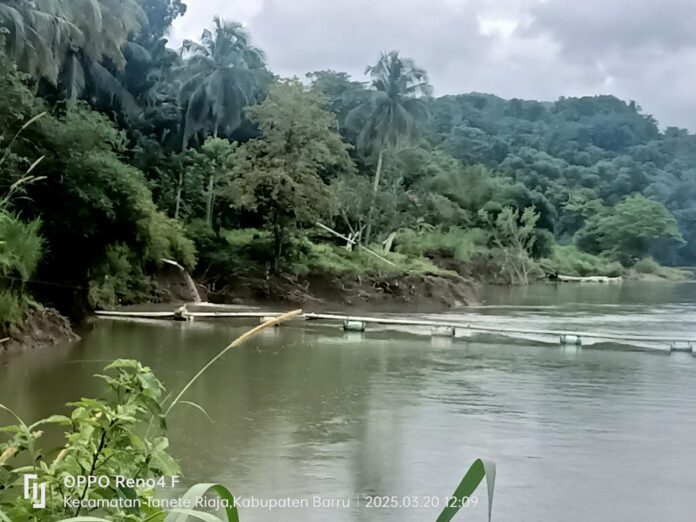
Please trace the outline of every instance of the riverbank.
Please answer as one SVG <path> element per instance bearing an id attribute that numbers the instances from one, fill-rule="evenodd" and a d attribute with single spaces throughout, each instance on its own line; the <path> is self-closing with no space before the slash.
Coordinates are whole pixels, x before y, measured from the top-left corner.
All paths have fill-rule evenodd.
<path id="1" fill-rule="evenodd" d="M 439 311 L 478 303 L 477 286 L 472 280 L 453 274 L 442 273 L 404 274 L 366 274 L 358 276 L 321 273 L 313 273 L 302 276 L 284 274 L 262 277 L 251 275 L 236 275 L 215 283 L 208 287 L 207 297 L 210 302 L 224 304 L 251 304 L 255 305 L 290 304 L 301 306 L 307 309 L 358 307 L 364 310 L 382 310 Z"/>
<path id="2" fill-rule="evenodd" d="M 21 324 L 11 326 L 8 337 L 4 338 L 0 344 L 0 353 L 12 353 L 27 349 L 47 348 L 61 343 L 79 340 L 79 336 L 76 335 L 69 320 L 54 309 L 48 308 L 41 308 L 28 310 Z"/>

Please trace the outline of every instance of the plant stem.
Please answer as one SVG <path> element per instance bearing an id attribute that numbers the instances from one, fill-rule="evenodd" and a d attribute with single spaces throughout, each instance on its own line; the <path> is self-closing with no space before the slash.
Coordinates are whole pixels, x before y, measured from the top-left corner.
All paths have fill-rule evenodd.
<path id="1" fill-rule="evenodd" d="M 201 375 L 227 352 L 231 349 L 239 346 L 244 342 L 257 334 L 266 328 L 277 325 L 285 321 L 298 317 L 304 312 L 300 309 L 283 314 L 263 323 L 248 331 L 236 339 L 218 354 L 214 357 L 198 372 L 194 376 L 183 388 L 175 398 L 164 413 L 165 418 L 180 400 L 185 393 Z"/>
<path id="2" fill-rule="evenodd" d="M 103 429 L 99 445 L 93 457 L 90 470 L 87 476 L 90 477 L 92 476 L 95 470 L 98 459 L 105 446 L 106 442 L 106 429 Z M 89 485 L 85 483 L 85 486 L 80 497 L 80 501 L 76 509 L 75 517 L 79 516 L 81 509 L 81 505 L 87 493 Z"/>

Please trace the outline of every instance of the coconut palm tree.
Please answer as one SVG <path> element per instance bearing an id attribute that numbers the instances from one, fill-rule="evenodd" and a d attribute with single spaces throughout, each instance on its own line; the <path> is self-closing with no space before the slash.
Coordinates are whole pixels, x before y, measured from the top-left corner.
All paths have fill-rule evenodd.
<path id="1" fill-rule="evenodd" d="M 72 41 L 79 41 L 82 35 L 71 19 L 71 10 L 65 10 L 63 0 L 0 0 L 0 27 L 6 31 L 5 46 L 6 52 L 14 59 L 20 69 L 37 79 L 44 77 L 53 83 L 57 81 L 62 61 L 62 54 Z"/>
<path id="2" fill-rule="evenodd" d="M 232 134 L 241 125 L 244 108 L 258 102 L 262 93 L 265 75 L 265 57 L 263 51 L 251 45 L 249 35 L 239 23 L 224 20 L 215 17 L 213 31 L 205 30 L 199 43 L 188 40 L 184 41 L 182 52 L 185 58 L 182 70 L 183 82 L 180 93 L 180 101 L 185 110 L 185 124 L 183 142 L 183 149 L 187 146 L 192 135 L 200 131 L 212 132 L 215 136 Z"/>
<path id="3" fill-rule="evenodd" d="M 147 19 L 137 0 L 0 0 L 0 27 L 4 27 L 9 34 L 5 47 L 20 69 L 34 77 L 37 81 L 44 80 L 59 88 L 67 98 L 74 99 L 82 95 L 88 81 L 95 91 L 108 93 L 111 97 L 117 97 L 128 110 L 135 104 L 127 91 L 115 76 L 114 72 L 124 69 L 128 55 L 142 57 L 145 50 L 128 41 L 128 37 L 139 30 Z"/>
<path id="4" fill-rule="evenodd" d="M 368 216 L 366 235 L 366 243 L 370 242 L 372 230 L 372 217 L 374 210 L 374 202 L 379 189 L 385 151 L 413 142 L 417 138 L 419 125 L 429 116 L 424 98 L 431 95 L 432 90 L 425 70 L 417 66 L 412 59 L 400 57 L 397 51 L 382 54 L 376 65 L 367 68 L 366 72 L 371 78 L 371 96 L 367 101 L 350 112 L 346 122 L 348 126 L 358 130 L 357 143 L 358 148 L 369 155 L 377 157 L 377 161 L 372 200 Z"/>

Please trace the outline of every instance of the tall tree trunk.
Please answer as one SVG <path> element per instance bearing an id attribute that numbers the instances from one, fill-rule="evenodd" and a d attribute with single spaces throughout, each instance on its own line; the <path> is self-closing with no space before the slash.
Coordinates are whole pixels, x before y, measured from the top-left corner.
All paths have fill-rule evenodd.
<path id="1" fill-rule="evenodd" d="M 213 207 L 214 201 L 214 174 L 210 176 L 209 181 L 206 208 L 206 222 L 208 227 L 212 228 Z"/>
<path id="2" fill-rule="evenodd" d="M 272 226 L 274 242 L 274 248 L 273 271 L 276 274 L 279 270 L 284 238 L 284 229 L 278 215 L 275 211 L 272 211 Z"/>
<path id="3" fill-rule="evenodd" d="M 182 193 L 183 183 L 183 170 L 180 170 L 176 198 L 174 218 L 179 219 L 180 210 L 181 204 Z"/>
<path id="4" fill-rule="evenodd" d="M 383 165 L 383 157 L 384 153 L 381 149 L 378 156 L 378 161 L 375 176 L 372 196 L 368 215 L 366 235 L 366 245 L 369 246 L 371 238 L 374 207 L 377 195 L 378 195 L 382 169 Z"/>

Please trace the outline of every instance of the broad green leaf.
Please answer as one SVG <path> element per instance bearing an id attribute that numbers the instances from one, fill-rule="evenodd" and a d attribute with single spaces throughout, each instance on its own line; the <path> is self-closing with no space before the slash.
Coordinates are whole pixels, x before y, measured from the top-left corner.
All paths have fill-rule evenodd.
<path id="1" fill-rule="evenodd" d="M 455 506 L 447 506 L 436 520 L 436 522 L 449 522 L 457 514 L 461 507 L 462 499 L 471 496 L 485 477 L 487 481 L 488 507 L 488 519 L 491 520 L 493 498 L 495 483 L 496 468 L 494 463 L 486 460 L 477 459 L 470 467 L 460 483 L 452 495 L 457 501 Z"/>
<path id="2" fill-rule="evenodd" d="M 177 475 L 180 471 L 179 465 L 177 463 L 170 455 L 163 451 L 159 451 L 152 454 L 152 465 L 161 471 L 163 475 L 168 476 L 172 476 Z"/>
<path id="3" fill-rule="evenodd" d="M 135 360 L 125 359 L 117 359 L 104 368 L 104 372 L 113 369 L 136 369 L 140 366 L 139 362 Z"/>
<path id="4" fill-rule="evenodd" d="M 108 520 L 100 518 L 87 516 L 81 516 L 79 517 L 75 517 L 67 519 L 60 520 L 59 522 L 109 522 Z"/>
<path id="5" fill-rule="evenodd" d="M 37 427 L 46 424 L 56 424 L 66 426 L 72 426 L 73 423 L 71 419 L 63 415 L 53 415 L 49 417 L 36 422 L 29 427 L 30 430 L 33 430 Z"/>

